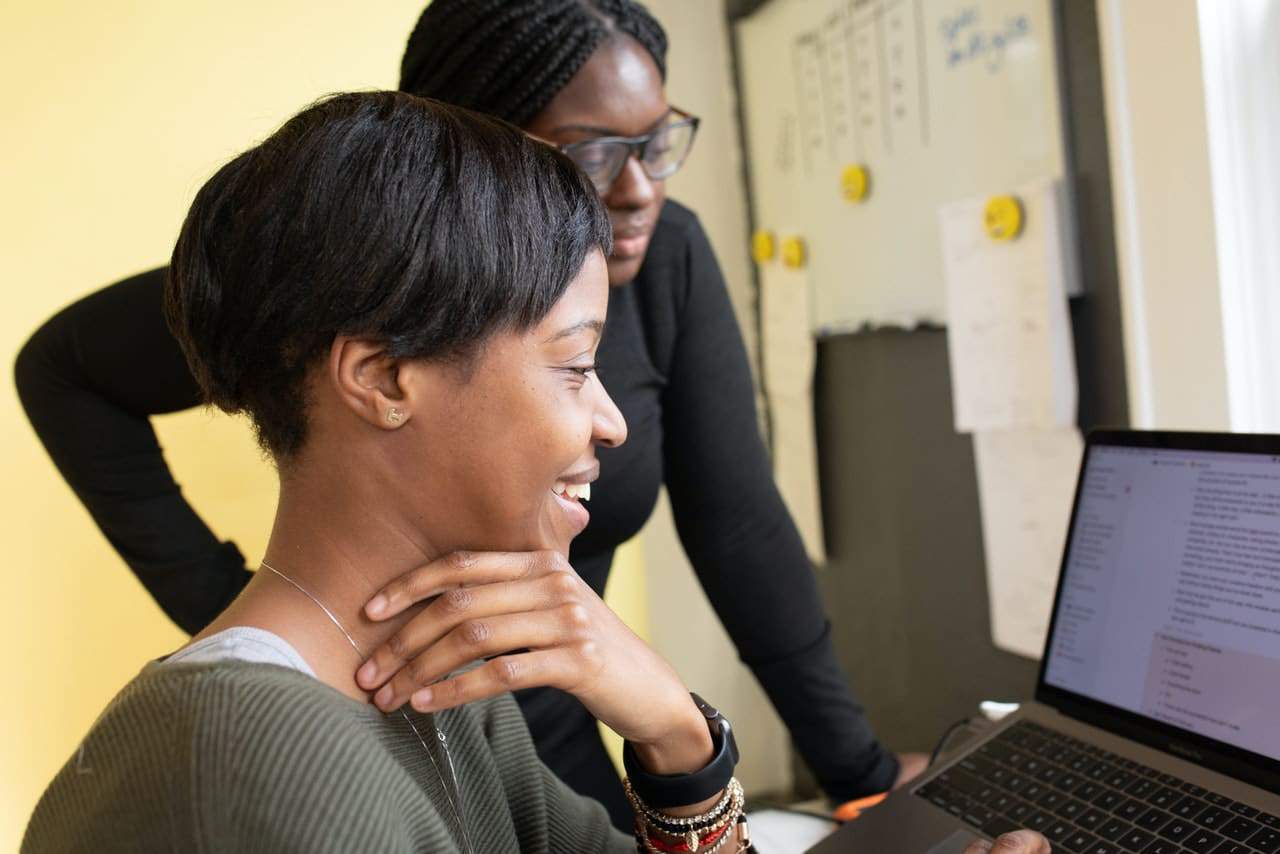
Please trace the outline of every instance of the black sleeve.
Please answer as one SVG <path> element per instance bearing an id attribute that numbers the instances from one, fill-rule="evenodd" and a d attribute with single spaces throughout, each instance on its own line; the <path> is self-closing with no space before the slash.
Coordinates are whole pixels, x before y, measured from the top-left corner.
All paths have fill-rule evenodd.
<path id="1" fill-rule="evenodd" d="M 76 302 L 47 321 L 20 350 L 15 367 L 16 386 L 30 422 L 61 473 L 109 541 L 170 618 L 188 633 L 198 632 L 239 592 L 249 576 L 244 559 L 233 543 L 221 543 L 187 503 L 169 470 L 147 416 L 190 408 L 199 404 L 199 391 L 176 340 L 170 335 L 162 314 L 163 268 L 129 278 Z"/>
<path id="2" fill-rule="evenodd" d="M 848 799 L 890 789 L 898 770 L 897 758 L 880 745 L 838 664 L 815 577 L 798 532 L 775 486 L 768 457 L 758 429 L 754 392 L 746 354 L 721 272 L 705 235 L 695 222 L 688 229 L 687 279 L 664 400 L 665 475 L 680 538 L 716 613 L 788 728 L 798 749 L 829 796 Z"/>

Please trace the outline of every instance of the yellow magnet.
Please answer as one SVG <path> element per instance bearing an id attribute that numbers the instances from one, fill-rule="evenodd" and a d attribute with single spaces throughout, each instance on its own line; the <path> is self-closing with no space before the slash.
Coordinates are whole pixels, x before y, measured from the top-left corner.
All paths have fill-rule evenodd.
<path id="1" fill-rule="evenodd" d="M 784 238 L 781 245 L 781 254 L 784 265 L 792 269 L 799 269 L 806 265 L 807 251 L 803 238 L 796 236 Z"/>
<path id="2" fill-rule="evenodd" d="M 870 175 L 866 167 L 860 164 L 849 164 L 841 171 L 841 192 L 844 200 L 854 203 L 859 203 L 865 200 L 869 192 L 870 186 Z"/>
<path id="3" fill-rule="evenodd" d="M 1024 224 L 1024 216 L 1022 204 L 1015 195 L 999 195 L 989 199 L 984 210 L 983 225 L 988 236 L 995 241 L 1009 241 L 1015 239 L 1020 233 Z"/>
<path id="4" fill-rule="evenodd" d="M 773 232 L 766 230 L 757 230 L 752 237 L 751 249 L 753 260 L 759 265 L 773 260 L 776 254 L 775 238 Z"/>

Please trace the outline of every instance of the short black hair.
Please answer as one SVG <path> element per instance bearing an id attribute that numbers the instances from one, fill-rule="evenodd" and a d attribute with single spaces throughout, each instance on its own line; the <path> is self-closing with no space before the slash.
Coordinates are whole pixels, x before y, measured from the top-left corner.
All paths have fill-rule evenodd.
<path id="1" fill-rule="evenodd" d="M 250 415 L 263 447 L 280 462 L 299 451 L 307 435 L 305 376 L 340 334 L 382 340 L 395 358 L 467 359 L 496 331 L 528 329 L 545 316 L 595 248 L 609 255 L 612 231 L 593 186 L 568 158 L 504 122 L 453 106 L 396 92 L 364 92 L 329 96 L 308 107 L 260 144 L 227 163 L 199 190 L 180 232 L 165 284 L 165 315 L 209 404 Z"/>
<path id="2" fill-rule="evenodd" d="M 423 12 L 408 41 L 401 64 L 400 90 L 434 98 L 491 114 L 523 127 L 563 89 L 596 49 L 612 38 L 627 36 L 638 42 L 651 56 L 665 80 L 666 35 L 661 25 L 642 4 L 631 0 L 432 0 Z"/>

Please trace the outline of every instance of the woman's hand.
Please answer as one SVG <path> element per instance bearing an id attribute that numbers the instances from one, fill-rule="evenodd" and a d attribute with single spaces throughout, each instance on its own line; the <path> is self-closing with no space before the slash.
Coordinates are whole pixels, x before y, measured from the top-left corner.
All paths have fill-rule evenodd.
<path id="1" fill-rule="evenodd" d="M 1051 848 L 1047 839 L 1038 833 L 1028 830 L 1021 830 L 1001 835 L 995 841 L 977 840 L 966 847 L 964 854 L 1050 854 Z"/>
<path id="2" fill-rule="evenodd" d="M 895 790 L 907 784 L 927 770 L 929 763 L 929 755 L 924 753 L 904 753 L 896 754 L 901 768 L 892 787 Z"/>
<path id="3" fill-rule="evenodd" d="M 672 774 L 698 770 L 711 759 L 712 744 L 706 723 L 674 670 L 624 625 L 557 551 L 523 553 L 453 553 L 393 580 L 369 601 L 365 612 L 372 621 L 389 619 L 414 604 L 436 597 L 425 609 L 407 622 L 360 667 L 355 679 L 363 689 L 374 692 L 374 704 L 387 712 L 408 702 L 416 711 L 437 711 L 524 688 L 550 686 L 574 694 L 595 717 L 633 744 L 641 761 L 655 774 Z M 481 666 L 447 679 L 445 675 L 479 659 L 489 659 Z"/>

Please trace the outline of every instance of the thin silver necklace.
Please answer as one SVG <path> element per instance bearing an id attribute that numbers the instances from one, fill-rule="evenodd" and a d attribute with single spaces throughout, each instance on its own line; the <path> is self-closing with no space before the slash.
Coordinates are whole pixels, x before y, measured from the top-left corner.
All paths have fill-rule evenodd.
<path id="1" fill-rule="evenodd" d="M 437 738 L 445 753 L 454 787 L 460 802 L 455 802 L 438 764 L 427 743 L 413 721 L 402 708 L 398 710 L 423 747 L 441 783 L 443 791 L 457 822 L 466 851 L 471 854 L 472 849 L 460 807 L 461 789 L 444 732 L 433 722 Z M 264 561 L 259 564 L 287 582 L 317 605 L 348 641 L 363 663 L 366 659 L 366 655 L 354 638 L 345 628 L 334 613 L 320 600 L 292 578 Z"/>

